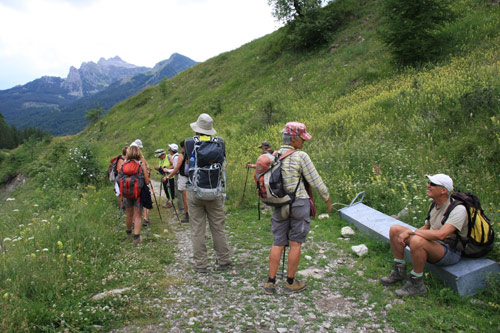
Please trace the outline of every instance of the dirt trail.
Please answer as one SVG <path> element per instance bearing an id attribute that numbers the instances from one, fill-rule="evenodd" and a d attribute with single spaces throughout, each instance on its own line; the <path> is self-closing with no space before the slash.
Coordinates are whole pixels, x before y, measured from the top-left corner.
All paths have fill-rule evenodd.
<path id="1" fill-rule="evenodd" d="M 171 216 L 168 221 L 176 237 L 176 250 L 174 263 L 165 267 L 165 273 L 173 283 L 169 288 L 167 297 L 155 301 L 164 314 L 159 322 L 143 327 L 131 326 L 118 330 L 118 332 L 164 332 L 209 331 L 232 332 L 250 331 L 265 332 L 395 332 L 385 320 L 385 312 L 375 311 L 376 304 L 371 304 L 368 300 L 370 295 L 363 295 L 361 299 L 343 297 L 341 291 L 349 285 L 349 277 L 338 273 L 338 268 L 344 266 L 353 267 L 355 259 L 351 255 L 340 252 L 335 258 L 328 260 L 323 253 L 332 244 L 318 244 L 312 240 L 307 242 L 305 246 L 316 249 L 318 256 L 314 258 L 302 258 L 307 264 L 308 268 L 298 273 L 303 279 L 308 276 L 308 289 L 302 293 L 291 295 L 284 295 L 282 291 L 283 281 L 278 281 L 278 294 L 274 296 L 265 295 L 262 288 L 267 270 L 267 258 L 269 249 L 258 244 L 251 246 L 239 246 L 233 239 L 233 234 L 229 231 L 228 238 L 233 254 L 234 269 L 224 272 L 216 272 L 216 260 L 209 234 L 207 231 L 207 243 L 210 265 L 208 274 L 198 274 L 193 268 L 192 251 L 189 224 L 181 224 Z M 159 182 L 152 182 L 158 196 L 159 190 Z M 326 266 L 319 263 L 324 262 L 325 258 L 329 261 Z M 255 220 L 249 223 L 260 223 Z"/>

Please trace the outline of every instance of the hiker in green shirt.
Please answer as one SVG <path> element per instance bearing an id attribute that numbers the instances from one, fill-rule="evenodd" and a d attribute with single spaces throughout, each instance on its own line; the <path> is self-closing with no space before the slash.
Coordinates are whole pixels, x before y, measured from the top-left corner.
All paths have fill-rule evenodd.
<path id="1" fill-rule="evenodd" d="M 155 166 L 155 170 L 157 170 L 162 176 L 162 182 L 166 197 L 168 201 L 161 207 L 166 208 L 172 208 L 172 201 L 174 193 L 174 179 L 166 179 L 165 177 L 169 169 L 171 169 L 172 165 L 169 158 L 168 159 L 167 154 L 164 149 L 157 149 L 155 152 L 155 156 L 159 158 L 159 162 L 158 166 Z"/>

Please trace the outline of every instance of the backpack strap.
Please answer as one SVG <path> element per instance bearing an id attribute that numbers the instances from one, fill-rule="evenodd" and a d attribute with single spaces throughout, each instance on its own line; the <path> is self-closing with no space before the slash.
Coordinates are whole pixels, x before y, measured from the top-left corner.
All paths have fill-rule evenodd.
<path id="1" fill-rule="evenodd" d="M 447 208 L 445 212 L 441 221 L 441 224 L 444 225 L 453 209 L 455 209 L 458 205 L 462 205 L 466 208 L 468 221 L 467 222 L 469 227 L 469 231 L 470 231 L 471 219 L 467 206 L 463 201 L 456 199 L 454 199 L 451 195 L 450 200 L 450 204 Z M 455 244 L 449 244 L 455 247 L 459 240 L 462 243 L 464 250 L 467 242 L 467 239 L 463 239 L 460 235 L 459 229 L 455 229 L 456 239 L 456 240 Z M 431 206 L 435 205 L 434 201 Z M 430 210 L 429 212 L 429 217 L 430 215 Z"/>
<path id="2" fill-rule="evenodd" d="M 295 149 L 291 149 L 289 150 L 283 154 L 279 155 L 277 152 L 273 153 L 273 155 L 278 157 L 280 159 L 278 160 L 283 160 L 285 158 L 289 156 L 295 152 L 297 151 Z"/>

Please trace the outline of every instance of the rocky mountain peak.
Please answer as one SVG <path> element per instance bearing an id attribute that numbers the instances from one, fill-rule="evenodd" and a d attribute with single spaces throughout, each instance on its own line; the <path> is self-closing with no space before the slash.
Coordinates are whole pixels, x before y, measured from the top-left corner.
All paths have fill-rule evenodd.
<path id="1" fill-rule="evenodd" d="M 135 68 L 136 66 L 132 64 L 130 64 L 122 60 L 119 56 L 116 56 L 112 58 L 106 59 L 102 57 L 100 58 L 97 64 L 98 66 L 107 67 L 113 66 L 118 67 L 131 68 Z"/>

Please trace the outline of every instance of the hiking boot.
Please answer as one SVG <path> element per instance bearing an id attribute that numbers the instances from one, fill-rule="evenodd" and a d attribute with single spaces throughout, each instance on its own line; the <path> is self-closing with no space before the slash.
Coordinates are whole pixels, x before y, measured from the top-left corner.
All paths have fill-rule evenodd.
<path id="1" fill-rule="evenodd" d="M 133 244 L 133 245 L 137 245 L 141 243 L 142 241 L 141 237 L 134 239 Z"/>
<path id="2" fill-rule="evenodd" d="M 285 282 L 284 292 L 287 294 L 295 293 L 304 290 L 306 285 L 305 282 L 302 282 L 296 279 L 293 280 L 295 281 L 291 284 L 290 284 L 287 282 Z"/>
<path id="3" fill-rule="evenodd" d="M 151 224 L 149 220 L 148 219 L 144 219 L 143 224 L 143 226 L 149 226 Z"/>
<path id="4" fill-rule="evenodd" d="M 226 264 L 220 265 L 217 267 L 217 271 L 225 271 L 231 269 L 232 265 L 233 264 L 230 263 Z"/>
<path id="5" fill-rule="evenodd" d="M 126 239 L 128 239 L 128 240 L 133 238 L 132 232 L 130 231 L 129 233 L 127 230 L 126 235 Z"/>
<path id="6" fill-rule="evenodd" d="M 400 289 L 395 290 L 396 295 L 400 297 L 402 297 L 424 295 L 428 293 L 428 291 L 425 285 L 424 286 L 423 276 L 421 277 L 417 277 L 413 275 L 410 275 L 407 280 L 407 283 Z"/>
<path id="7" fill-rule="evenodd" d="M 272 282 L 266 282 L 264 285 L 264 292 L 269 295 L 276 294 L 276 284 Z"/>
<path id="8" fill-rule="evenodd" d="M 186 216 L 181 219 L 181 223 L 189 223 L 189 214 L 187 213 L 184 215 Z"/>
<path id="9" fill-rule="evenodd" d="M 198 273 L 202 274 L 206 274 L 208 273 L 208 269 L 206 267 L 204 268 L 195 268 Z"/>
<path id="10" fill-rule="evenodd" d="M 161 206 L 164 208 L 170 208 L 172 207 L 172 203 L 169 201 L 168 201 L 163 205 Z"/>
<path id="11" fill-rule="evenodd" d="M 396 263 L 395 263 L 394 267 L 390 274 L 387 276 L 380 279 L 380 281 L 384 286 L 388 286 L 393 284 L 399 281 L 405 280 L 407 276 L 406 268 L 406 264 Z"/>

